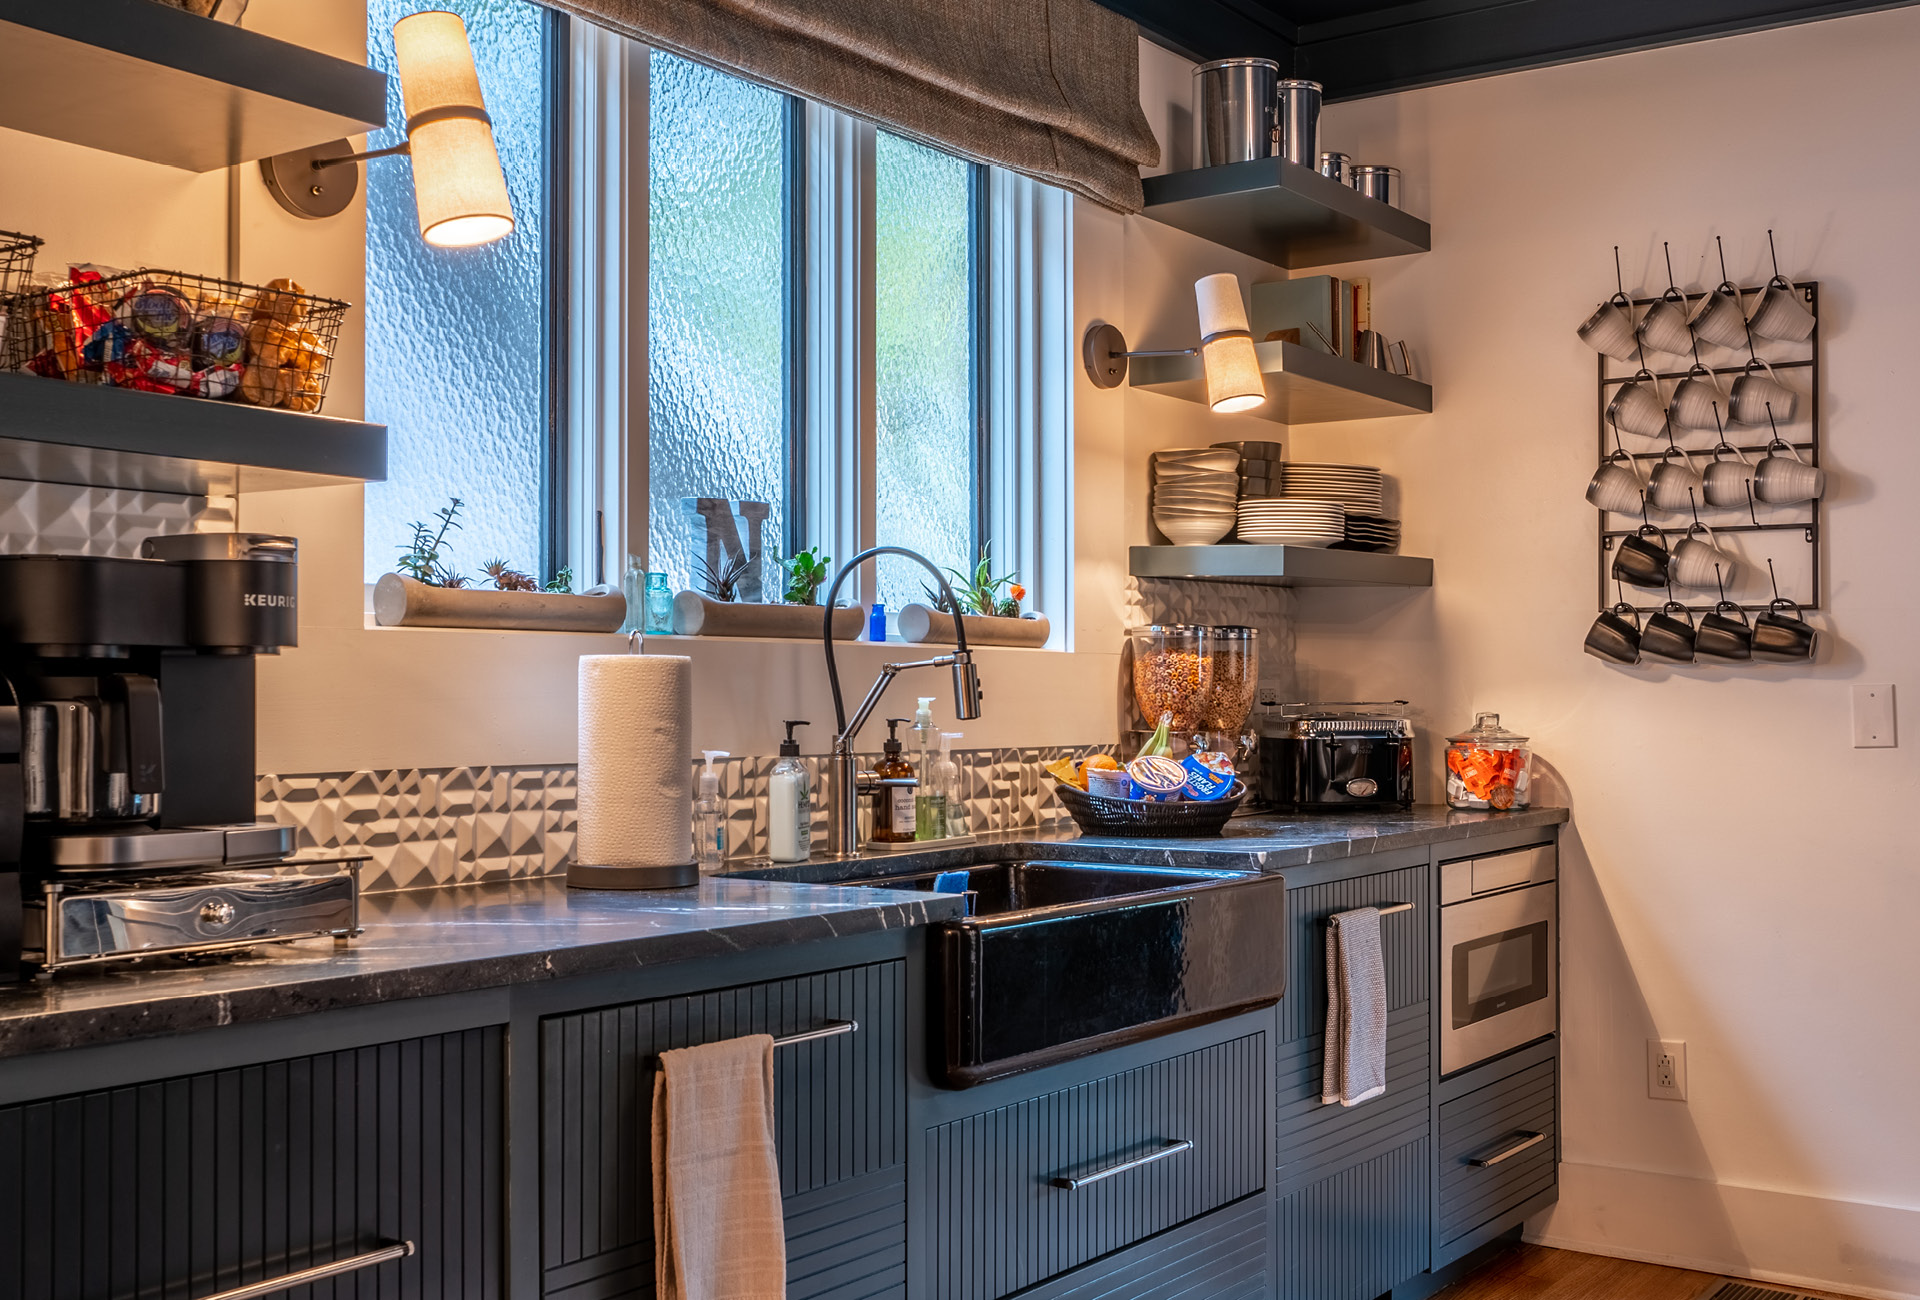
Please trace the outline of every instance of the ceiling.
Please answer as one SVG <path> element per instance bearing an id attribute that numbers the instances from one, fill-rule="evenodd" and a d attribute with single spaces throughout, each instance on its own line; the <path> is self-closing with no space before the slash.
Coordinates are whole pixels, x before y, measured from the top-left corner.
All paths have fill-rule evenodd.
<path id="1" fill-rule="evenodd" d="M 1199 60 L 1250 55 L 1277 59 L 1287 75 L 1308 76 L 1324 83 L 1328 99 L 1350 98 L 1911 4 L 1918 0 L 1271 0 L 1099 0 L 1107 7 L 1136 21 L 1150 38 Z"/>

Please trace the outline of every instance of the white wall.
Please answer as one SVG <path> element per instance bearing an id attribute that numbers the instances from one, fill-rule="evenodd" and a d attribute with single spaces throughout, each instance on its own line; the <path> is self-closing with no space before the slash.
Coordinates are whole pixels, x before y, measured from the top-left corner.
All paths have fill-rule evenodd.
<path id="1" fill-rule="evenodd" d="M 1533 1229 L 1546 1242 L 1882 1294 L 1920 1295 L 1920 942 L 1920 877 L 1907 804 L 1920 784 L 1920 736 L 1893 750 L 1851 749 L 1848 686 L 1869 681 L 1920 693 L 1920 584 L 1909 495 L 1920 474 L 1911 403 L 1913 315 L 1920 298 L 1919 187 L 1912 164 L 1920 9 L 1899 10 L 1331 106 L 1322 122 L 1325 145 L 1406 169 L 1412 210 L 1433 221 L 1434 252 L 1370 266 L 1376 320 L 1425 352 L 1437 393 L 1432 417 L 1295 430 L 1295 452 L 1379 464 L 1400 478 L 1406 551 L 1435 557 L 1432 593 L 1309 593 L 1299 602 L 1298 661 L 1309 695 L 1405 694 L 1423 706 L 1429 798 L 1442 735 L 1489 708 L 1532 737 L 1576 809 L 1565 856 L 1565 1172 L 1560 1207 Z M 1784 272 L 1822 283 L 1828 494 L 1826 648 L 1814 667 L 1653 671 L 1610 668 L 1580 652 L 1595 606 L 1595 518 L 1580 497 L 1596 458 L 1595 363 L 1573 329 L 1612 287 L 1611 246 L 1621 244 L 1629 288 L 1661 289 L 1660 241 L 1671 241 L 1683 286 L 1717 282 L 1712 236 L 1724 235 L 1736 279 L 1763 276 L 1766 228 L 1776 229 Z M 1686 1040 L 1692 1093 L 1686 1105 L 1646 1099 L 1644 1039 Z"/>

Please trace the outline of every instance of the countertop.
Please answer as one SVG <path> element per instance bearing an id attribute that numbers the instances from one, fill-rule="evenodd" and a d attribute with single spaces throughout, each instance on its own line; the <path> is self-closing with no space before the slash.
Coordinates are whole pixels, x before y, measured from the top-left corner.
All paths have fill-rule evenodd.
<path id="1" fill-rule="evenodd" d="M 266 946 L 247 956 L 185 967 L 102 966 L 0 988 L 0 1058 L 119 1040 L 164 1035 L 402 999 L 599 974 L 923 924 L 960 914 L 962 900 L 945 895 L 721 878 L 704 879 L 697 887 L 666 892 L 569 890 L 560 876 L 517 882 L 366 895 L 362 901 L 363 934 L 344 947 L 328 939 Z"/>
<path id="2" fill-rule="evenodd" d="M 179 1033 L 403 999 L 621 971 L 941 921 L 961 913 L 959 897 L 837 886 L 831 881 L 875 877 L 1019 857 L 1274 870 L 1563 823 L 1566 809 L 1542 808 L 1506 813 L 1464 813 L 1419 806 L 1411 811 L 1311 817 L 1250 816 L 1233 820 L 1220 838 L 1181 840 L 1081 837 L 1073 829 L 988 835 L 961 847 L 870 856 L 853 865 L 821 861 L 776 869 L 760 863 L 682 891 L 569 891 L 561 878 L 369 895 L 362 902 L 363 934 L 345 947 L 326 940 L 263 947 L 251 955 L 189 967 L 105 966 L 0 988 L 0 1059 L 90 1044 Z"/>

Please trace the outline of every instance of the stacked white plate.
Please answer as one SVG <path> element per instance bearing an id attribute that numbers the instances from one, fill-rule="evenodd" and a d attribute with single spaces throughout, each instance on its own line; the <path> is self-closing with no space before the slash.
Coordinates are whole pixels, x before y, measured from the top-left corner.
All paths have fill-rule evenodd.
<path id="1" fill-rule="evenodd" d="M 1162 451 L 1152 455 L 1152 513 L 1155 526 L 1176 545 L 1207 545 L 1223 539 L 1235 526 L 1240 456 L 1237 451 L 1207 448 Z"/>
<path id="2" fill-rule="evenodd" d="M 1258 544 L 1326 547 L 1343 540 L 1346 535 L 1345 510 L 1338 502 L 1279 497 L 1242 500 L 1237 507 L 1237 534 L 1241 541 Z"/>
<path id="3" fill-rule="evenodd" d="M 1320 463 L 1289 462 L 1285 464 L 1283 477 L 1285 497 L 1338 501 L 1349 513 L 1377 517 L 1383 514 L 1383 475 L 1376 467 Z"/>
<path id="4" fill-rule="evenodd" d="M 1384 552 L 1396 551 L 1400 538 L 1400 520 L 1352 514 L 1347 514 L 1344 549 Z"/>

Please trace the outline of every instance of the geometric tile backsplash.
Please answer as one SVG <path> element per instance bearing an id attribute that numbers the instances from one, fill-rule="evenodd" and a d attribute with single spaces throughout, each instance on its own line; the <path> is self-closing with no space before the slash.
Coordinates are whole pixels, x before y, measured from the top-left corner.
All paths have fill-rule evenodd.
<path id="1" fill-rule="evenodd" d="M 137 558 L 141 541 L 152 535 L 216 530 L 233 525 L 233 500 L 126 489 L 80 487 L 63 484 L 10 481 L 0 487 L 0 554 L 55 553 Z"/>
<path id="2" fill-rule="evenodd" d="M 561 874 L 569 864 L 577 832 L 576 769 L 568 767 L 471 767 L 290 775 L 268 774 L 257 777 L 259 816 L 294 827 L 299 850 L 353 850 L 373 859 L 362 872 L 363 891 L 383 892 Z M 1071 821 L 1053 794 L 1044 765 L 1070 753 L 1083 756 L 1104 746 L 956 750 L 971 832 L 1037 828 Z M 775 756 L 745 756 L 718 762 L 729 859 L 765 857 L 768 840 L 767 788 Z M 814 843 L 825 845 L 825 806 L 815 798 Z M 821 788 L 826 758 L 807 758 L 816 792 Z"/>

